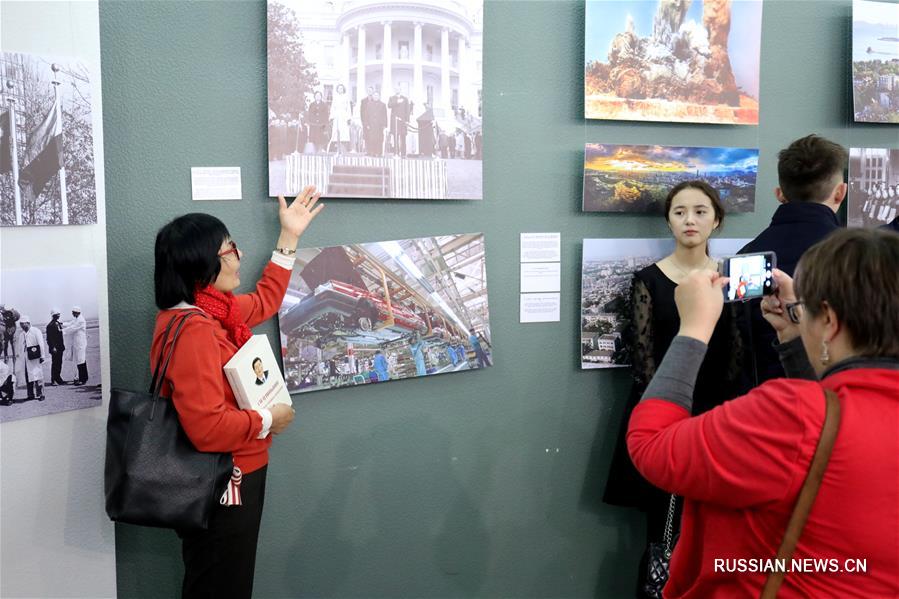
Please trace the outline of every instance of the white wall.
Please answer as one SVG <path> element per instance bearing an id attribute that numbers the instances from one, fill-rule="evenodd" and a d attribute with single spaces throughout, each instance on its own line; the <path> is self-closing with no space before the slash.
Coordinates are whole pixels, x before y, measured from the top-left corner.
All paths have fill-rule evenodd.
<path id="1" fill-rule="evenodd" d="M 92 66 L 92 103 L 98 222 L 94 225 L 0 228 L 0 265 L 1 269 L 94 264 L 97 270 L 100 319 L 103 399 L 102 406 L 0 424 L 0 597 L 114 597 L 116 593 L 114 529 L 104 512 L 103 473 L 105 450 L 105 425 L 109 388 L 109 359 L 103 135 L 98 6 L 97 1 L 35 2 L 1 0 L 0 5 L 0 50 L 80 58 Z"/>

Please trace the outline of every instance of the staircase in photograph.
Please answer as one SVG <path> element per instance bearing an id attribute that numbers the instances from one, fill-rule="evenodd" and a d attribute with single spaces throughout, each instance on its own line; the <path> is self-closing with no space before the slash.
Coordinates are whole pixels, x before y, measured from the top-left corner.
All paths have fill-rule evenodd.
<path id="1" fill-rule="evenodd" d="M 390 168 L 386 166 L 366 166 L 346 164 L 337 161 L 333 165 L 328 182 L 326 196 L 382 197 L 388 196 L 390 185 Z"/>
<path id="2" fill-rule="evenodd" d="M 297 193 L 307 185 L 313 185 L 324 191 L 325 197 L 447 199 L 447 160 L 435 159 L 380 157 L 346 154 L 303 154 L 296 152 L 286 156 L 285 182 L 284 187 L 272 189 L 272 195 Z"/>

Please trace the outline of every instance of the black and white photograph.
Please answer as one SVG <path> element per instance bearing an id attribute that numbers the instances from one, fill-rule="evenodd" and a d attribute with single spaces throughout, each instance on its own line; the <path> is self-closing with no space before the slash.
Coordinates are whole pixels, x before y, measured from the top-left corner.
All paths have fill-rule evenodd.
<path id="1" fill-rule="evenodd" d="M 101 405 L 101 370 L 99 313 L 96 269 L 92 266 L 67 266 L 2 271 L 3 286 L 0 292 L 0 329 L 2 333 L 2 346 L 0 350 L 0 423 Z"/>
<path id="2" fill-rule="evenodd" d="M 633 307 L 630 297 L 634 273 L 672 253 L 674 249 L 674 240 L 670 238 L 648 238 L 644 239 L 583 239 L 581 301 L 580 315 L 581 325 L 580 353 L 582 369 L 618 368 L 631 365 L 630 349 L 626 341 L 627 332 L 632 320 Z M 709 250 L 713 258 L 736 254 L 751 239 L 716 238 L 709 240 Z"/>
<path id="3" fill-rule="evenodd" d="M 488 304 L 484 235 L 477 233 L 366 243 L 299 250 L 287 294 L 278 313 L 285 380 L 291 394 L 351 386 L 364 386 L 402 379 L 473 370 L 492 366 L 493 360 Z"/>
<path id="4" fill-rule="evenodd" d="M 847 224 L 851 227 L 881 227 L 894 221 L 899 213 L 899 149 L 873 148 L 850 148 L 849 189 L 847 207 Z"/>
<path id="5" fill-rule="evenodd" d="M 29 54 L 0 52 L 0 225 L 8 226 L 93 224 L 97 222 L 97 210 L 91 92 L 91 72 L 89 66 L 81 60 Z"/>
<path id="6" fill-rule="evenodd" d="M 293 195 L 313 184 L 328 198 L 482 199 L 482 102 L 483 0 L 411 0 L 404 2 L 341 0 L 267 0 L 269 189 L 270 195 Z"/>

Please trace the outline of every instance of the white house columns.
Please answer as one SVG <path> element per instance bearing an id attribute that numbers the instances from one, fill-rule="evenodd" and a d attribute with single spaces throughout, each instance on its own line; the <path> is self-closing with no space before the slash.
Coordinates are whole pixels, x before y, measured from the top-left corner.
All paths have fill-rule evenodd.
<path id="1" fill-rule="evenodd" d="M 459 84 L 459 104 L 467 110 L 476 113 L 477 98 L 472 98 L 470 88 L 470 71 L 471 67 L 470 62 L 471 57 L 468 45 L 468 41 L 464 36 L 460 35 L 458 41 L 458 62 Z"/>
<path id="2" fill-rule="evenodd" d="M 450 75 L 451 66 L 449 48 L 449 29 L 444 26 L 441 30 L 441 83 L 440 106 L 445 111 L 450 111 L 451 107 L 451 98 Z"/>
<path id="3" fill-rule="evenodd" d="M 392 38 L 391 21 L 382 22 L 383 28 L 383 38 L 382 55 L 383 67 L 381 87 L 381 96 L 384 100 L 393 94 L 392 77 Z"/>
<path id="4" fill-rule="evenodd" d="M 366 88 L 366 29 L 365 25 L 358 26 L 357 41 L 356 76 L 357 98 L 357 102 L 367 95 Z"/>
<path id="5" fill-rule="evenodd" d="M 352 63 L 351 54 L 350 37 L 348 33 L 343 33 L 341 36 L 341 46 L 338 65 L 340 76 L 339 80 L 346 88 L 349 93 L 350 85 L 350 68 Z"/>
<path id="6" fill-rule="evenodd" d="M 423 107 L 425 103 L 426 98 L 424 94 L 423 81 L 422 50 L 422 30 L 423 24 L 417 21 L 414 25 L 413 71 L 413 90 L 412 99 L 416 106 Z"/>
<path id="7" fill-rule="evenodd" d="M 355 87 L 355 98 L 357 102 L 366 96 L 368 87 L 379 87 L 383 99 L 389 97 L 397 87 L 407 90 L 419 114 L 428 98 L 428 90 L 432 90 L 433 107 L 442 115 L 451 114 L 454 104 L 474 112 L 477 107 L 477 88 L 480 83 L 476 72 L 474 44 L 470 27 L 449 17 L 436 17 L 432 20 L 411 18 L 398 19 L 382 13 L 363 18 L 357 14 L 340 28 L 337 81 Z"/>

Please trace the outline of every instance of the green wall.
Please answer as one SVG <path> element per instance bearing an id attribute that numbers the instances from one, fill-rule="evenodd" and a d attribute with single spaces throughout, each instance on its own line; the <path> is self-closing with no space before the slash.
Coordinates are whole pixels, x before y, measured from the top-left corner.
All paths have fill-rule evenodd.
<path id="1" fill-rule="evenodd" d="M 776 152 L 795 138 L 814 131 L 848 145 L 899 146 L 896 127 L 850 125 L 849 50 L 851 3 L 847 0 L 766 0 L 763 25 L 760 127 L 742 127 L 583 121 L 583 1 L 487 1 L 485 7 L 484 202 L 331 200 L 301 244 L 315 246 L 477 231 L 486 232 L 491 313 L 496 366 L 489 370 L 298 396 L 296 423 L 273 446 L 258 560 L 257 597 L 364 597 L 622 597 L 629 594 L 642 548 L 642 523 L 631 511 L 602 505 L 600 498 L 629 380 L 627 371 L 591 372 L 577 369 L 580 240 L 585 237 L 665 237 L 663 220 L 651 216 L 583 214 L 579 212 L 584 142 L 759 146 L 762 150 L 756 212 L 727 219 L 724 236 L 751 237 L 764 227 L 775 207 Z M 119 387 L 143 387 L 147 382 L 146 364 L 154 312 L 152 280 L 154 231 L 176 215 L 204 209 L 222 218 L 245 253 L 244 280 L 253 281 L 267 259 L 277 233 L 276 203 L 267 198 L 265 2 L 102 2 L 100 7 L 106 156 L 112 383 Z M 181 573 L 179 545 L 173 532 L 119 525 L 116 532 L 118 589 L 120 597 L 172 597 L 178 594 Z M 562 318 L 560 324 L 518 324 L 518 234 L 525 231 L 562 231 Z M 244 201 L 195 203 L 190 201 L 189 166 L 242 166 Z M 258 329 L 276 336 L 275 321 Z"/>

